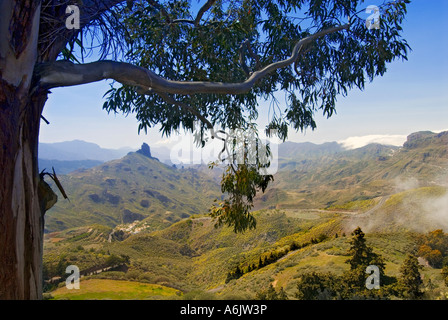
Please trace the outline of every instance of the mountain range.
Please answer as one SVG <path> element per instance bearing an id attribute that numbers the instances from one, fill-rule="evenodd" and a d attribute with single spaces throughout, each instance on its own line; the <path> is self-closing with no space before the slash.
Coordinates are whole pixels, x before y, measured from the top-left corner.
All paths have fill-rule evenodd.
<path id="1" fill-rule="evenodd" d="M 218 196 L 218 187 L 216 181 L 193 168 L 181 169 L 166 165 L 150 155 L 140 150 L 129 153 L 120 159 L 107 162 L 89 169 L 79 169 L 67 175 L 61 175 L 59 178 L 69 198 L 68 200 L 60 199 L 53 209 L 47 214 L 45 228 L 47 232 L 90 224 L 99 224 L 110 226 L 146 219 L 149 228 L 154 229 L 166 226 L 196 213 L 204 212 L 211 201 Z"/>
<path id="2" fill-rule="evenodd" d="M 417 235 L 436 229 L 448 230 L 448 133 L 418 132 L 410 135 L 402 147 L 371 144 L 358 149 L 346 150 L 335 142 L 321 145 L 286 143 L 279 146 L 279 170 L 265 193 L 257 195 L 253 214 L 257 220 L 257 228 L 238 235 L 226 226 L 217 228 L 207 213 L 214 199 L 222 197 L 219 184 L 220 171 L 211 170 L 202 166 L 183 168 L 165 164 L 146 152 L 129 152 L 122 158 L 106 162 L 92 168 L 79 170 L 59 177 L 70 200 L 59 199 L 55 207 L 46 213 L 44 262 L 49 274 L 55 275 L 58 265 L 75 264 L 87 269 L 102 265 L 106 259 L 115 256 L 128 256 L 128 270 L 106 272 L 91 281 L 127 281 L 129 286 L 138 281 L 148 284 L 174 288 L 179 291 L 170 297 L 254 299 L 257 292 L 271 284 L 277 288 L 284 288 L 288 297 L 293 297 L 298 277 L 305 271 L 329 271 L 339 273 L 347 269 L 348 236 L 358 225 L 366 232 L 369 242 L 387 261 L 387 273 L 399 274 L 400 265 L 417 244 Z M 280 257 L 267 266 L 246 273 L 237 279 L 229 281 L 228 274 L 238 266 L 245 269 L 272 255 Z M 441 287 L 440 272 L 430 267 L 424 267 L 425 279 Z M 73 293 L 54 291 L 55 296 L 73 298 Z M 302 245 L 297 249 L 290 249 L 293 243 Z"/>
<path id="3" fill-rule="evenodd" d="M 127 147 L 116 149 L 103 148 L 96 144 L 79 140 L 52 143 L 39 143 L 39 162 L 41 168 L 51 168 L 53 165 L 58 173 L 66 174 L 79 169 L 85 169 L 93 167 L 107 161 L 119 159 L 129 153 L 138 149 Z M 308 159 L 342 152 L 346 150 L 343 145 L 337 142 L 328 142 L 320 144 L 316 144 L 307 142 L 300 143 L 288 141 L 275 146 L 277 148 L 279 157 L 282 159 L 294 158 L 295 160 Z M 164 146 L 150 146 L 151 153 L 162 162 L 172 166 L 170 157 L 171 149 Z"/>
<path id="4" fill-rule="evenodd" d="M 97 144 L 80 140 L 67 141 L 52 143 L 39 143 L 39 166 L 41 169 L 54 167 L 57 173 L 66 174 L 74 171 L 78 169 L 87 169 L 108 161 L 115 160 L 121 158 L 130 152 L 136 151 L 136 149 L 130 147 L 126 147 L 115 149 L 102 148 Z M 169 158 L 170 150 L 163 147 L 152 147 L 151 152 L 161 161 L 169 164 Z"/>
<path id="5" fill-rule="evenodd" d="M 66 161 L 83 160 L 90 160 L 107 161 L 120 158 L 129 152 L 134 150 L 130 148 L 112 149 L 105 149 L 94 143 L 87 142 L 80 140 L 75 140 L 71 141 L 50 143 L 39 143 L 39 157 L 43 159 Z"/>
<path id="6" fill-rule="evenodd" d="M 358 149 L 346 150 L 336 143 L 316 145 L 309 143 L 284 143 L 279 146 L 279 170 L 274 176 L 274 180 L 264 194 L 260 193 L 255 200 L 255 209 L 272 208 L 296 208 L 303 209 L 326 208 L 333 205 L 342 205 L 348 202 L 382 197 L 416 186 L 447 185 L 448 169 L 448 132 L 437 133 L 419 132 L 410 135 L 402 147 L 387 146 L 376 144 L 371 144 Z M 139 221 L 150 216 L 152 221 L 171 223 L 190 215 L 206 213 L 214 199 L 221 197 L 219 182 L 221 173 L 220 168 L 211 170 L 204 166 L 189 167 L 185 169 L 163 163 L 151 155 L 150 147 L 145 144 L 150 155 L 143 155 L 140 151 L 127 153 L 124 157 L 101 164 L 89 169 L 79 169 L 67 175 L 59 176 L 69 197 L 70 202 L 61 199 L 47 216 L 46 231 L 53 231 L 82 225 L 87 223 L 98 223 L 112 226 L 129 221 L 128 215 L 139 217 Z M 75 223 L 73 217 L 83 215 Z M 72 222 L 65 222 L 66 217 Z M 167 212 L 172 213 L 171 219 Z"/>

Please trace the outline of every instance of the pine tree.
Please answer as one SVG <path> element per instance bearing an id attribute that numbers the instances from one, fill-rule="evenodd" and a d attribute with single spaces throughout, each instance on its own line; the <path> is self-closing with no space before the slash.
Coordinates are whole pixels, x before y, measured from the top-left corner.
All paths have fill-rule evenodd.
<path id="1" fill-rule="evenodd" d="M 364 233 L 359 226 L 353 231 L 352 236 L 350 243 L 351 246 L 348 252 L 351 257 L 345 262 L 350 264 L 351 270 L 354 270 L 360 267 L 364 269 L 370 265 L 376 265 L 380 269 L 380 273 L 383 274 L 384 272 L 385 264 L 383 258 L 379 255 L 373 252 L 373 249 L 367 245 Z"/>
<path id="2" fill-rule="evenodd" d="M 408 255 L 400 269 L 400 273 L 401 275 L 399 280 L 400 284 L 400 288 L 404 297 L 412 299 L 417 299 L 421 297 L 423 293 L 421 290 L 421 287 L 423 283 L 420 272 L 421 266 L 420 266 L 416 257 L 412 255 Z"/>
<path id="3" fill-rule="evenodd" d="M 237 266 L 235 272 L 234 271 L 235 277 L 236 279 L 240 278 L 243 274 L 243 273 L 239 266 Z"/>
<path id="4" fill-rule="evenodd" d="M 359 266 L 368 265 L 366 259 L 367 259 L 368 249 L 366 242 L 365 235 L 362 231 L 360 227 L 357 227 L 352 233 L 352 237 L 350 241 L 350 248 L 348 252 L 351 257 L 350 259 L 346 260 L 346 263 L 350 264 L 351 270 L 355 269 Z"/>
<path id="5" fill-rule="evenodd" d="M 350 288 L 356 290 L 359 294 L 366 289 L 366 280 L 368 276 L 366 273 L 366 268 L 370 265 L 376 265 L 379 269 L 380 275 L 380 279 L 385 279 L 387 278 L 384 273 L 385 265 L 384 261 L 381 255 L 374 253 L 372 248 L 367 245 L 364 233 L 359 226 L 353 231 L 352 236 L 349 242 L 350 244 L 350 248 L 348 252 L 351 258 L 347 259 L 346 263 L 350 264 L 350 270 L 344 275 L 346 280 L 345 281 Z"/>

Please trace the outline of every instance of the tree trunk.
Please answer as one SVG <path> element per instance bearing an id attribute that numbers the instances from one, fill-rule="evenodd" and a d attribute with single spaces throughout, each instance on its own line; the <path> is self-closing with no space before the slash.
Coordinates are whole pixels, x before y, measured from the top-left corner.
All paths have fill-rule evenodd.
<path id="1" fill-rule="evenodd" d="M 40 118 L 48 93 L 33 89 L 32 80 L 33 71 L 37 58 L 37 43 L 40 12 L 40 1 L 25 1 L 4 0 L 0 2 L 0 166 L 1 173 L 0 178 L 0 299 L 42 299 L 42 265 L 44 213 L 55 201 L 55 195 L 39 175 L 37 156 Z"/>
<path id="2" fill-rule="evenodd" d="M 39 185 L 40 179 L 37 164 L 39 114 L 35 114 L 37 103 L 27 102 L 21 107 L 22 101 L 5 101 L 0 99 L 0 139 L 1 143 L 0 156 L 0 165 L 2 172 L 0 180 L 0 299 L 40 299 L 42 295 L 42 264 L 43 238 L 43 211 L 39 199 Z M 5 86 L 2 84 L 1 92 L 5 94 Z"/>

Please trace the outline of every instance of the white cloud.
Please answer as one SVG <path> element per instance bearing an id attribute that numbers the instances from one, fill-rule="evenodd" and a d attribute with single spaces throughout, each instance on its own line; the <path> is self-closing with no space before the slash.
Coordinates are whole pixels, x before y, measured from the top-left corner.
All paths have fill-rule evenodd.
<path id="1" fill-rule="evenodd" d="M 362 147 L 372 143 L 377 143 L 385 145 L 402 146 L 407 139 L 407 135 L 366 135 L 364 136 L 357 136 L 346 138 L 348 139 L 338 141 L 344 148 L 349 149 L 354 149 Z"/>

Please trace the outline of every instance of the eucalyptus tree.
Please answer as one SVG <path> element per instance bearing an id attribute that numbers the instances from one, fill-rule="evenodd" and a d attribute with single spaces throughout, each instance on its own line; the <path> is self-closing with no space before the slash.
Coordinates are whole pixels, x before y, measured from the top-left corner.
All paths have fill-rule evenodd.
<path id="1" fill-rule="evenodd" d="M 37 162 L 39 129 L 46 100 L 52 88 L 74 86 L 107 79 L 113 83 L 103 106 L 107 111 L 135 115 L 141 131 L 160 124 L 162 134 L 167 135 L 181 129 L 194 132 L 201 145 L 208 138 L 218 138 L 226 145 L 226 130 L 253 128 L 259 109 L 259 101 L 272 101 L 269 122 L 266 127 L 267 133 L 275 129 L 279 139 L 287 139 L 288 130 L 315 129 L 314 113 L 320 112 L 329 117 L 335 112 L 335 103 L 338 96 L 344 96 L 353 88 L 363 89 L 367 82 L 385 73 L 387 64 L 396 59 L 406 59 L 409 47 L 402 35 L 402 23 L 406 13 L 407 0 L 385 2 L 367 10 L 362 0 L 290 0 L 268 1 L 236 0 L 179 1 L 133 0 L 1 0 L 0 5 L 0 163 L 2 170 L 0 186 L 0 299 L 33 299 L 42 297 L 42 251 L 44 214 L 58 199 L 44 179 L 49 176 L 57 180 L 56 173 L 39 172 Z M 234 226 L 236 232 L 256 226 L 250 212 L 254 196 L 260 189 L 264 191 L 272 177 L 260 171 L 267 163 L 237 163 L 231 160 L 223 177 L 222 190 L 230 196 L 210 210 L 219 223 Z M 98 45 L 100 50 L 86 62 L 82 58 L 87 49 Z M 278 103 L 278 95 L 284 95 L 285 103 Z"/>

